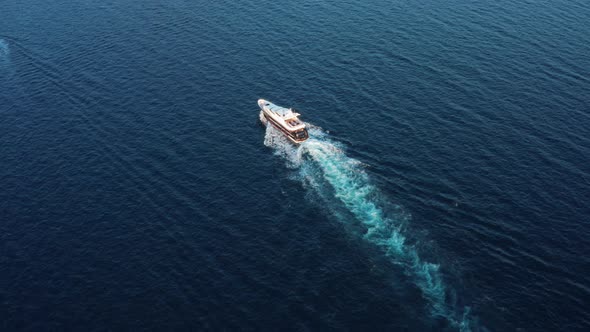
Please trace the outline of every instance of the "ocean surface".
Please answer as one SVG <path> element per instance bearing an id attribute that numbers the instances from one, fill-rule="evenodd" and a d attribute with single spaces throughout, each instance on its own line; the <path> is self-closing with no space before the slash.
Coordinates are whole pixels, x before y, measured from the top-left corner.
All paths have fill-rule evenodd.
<path id="1" fill-rule="evenodd" d="M 246 330 L 299 331 L 590 331 L 590 3 L 586 0 L 523 1 L 345 0 L 259 1 L 145 0 L 0 1 L 0 331 Z M 258 121 L 258 97 L 298 109 L 309 126 L 311 138 L 297 148 Z"/>

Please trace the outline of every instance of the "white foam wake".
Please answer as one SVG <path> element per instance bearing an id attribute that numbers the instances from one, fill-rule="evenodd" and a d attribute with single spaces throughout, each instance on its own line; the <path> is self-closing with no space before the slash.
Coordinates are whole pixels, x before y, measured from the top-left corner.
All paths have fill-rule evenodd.
<path id="1" fill-rule="evenodd" d="M 405 274 L 418 286 L 427 302 L 434 317 L 443 317 L 459 330 L 464 331 L 472 330 L 465 314 L 459 317 L 447 298 L 449 294 L 438 265 L 422 260 L 416 248 L 407 242 L 402 230 L 405 215 L 401 214 L 397 217 L 387 215 L 377 202 L 381 195 L 375 186 L 371 184 L 369 177 L 362 167 L 360 162 L 347 156 L 339 145 L 332 141 L 319 127 L 310 129 L 311 138 L 297 147 L 289 143 L 285 137 L 271 126 L 268 125 L 264 144 L 273 148 L 275 152 L 286 160 L 288 167 L 298 169 L 307 186 L 318 191 L 321 197 L 326 195 L 319 182 L 327 182 L 331 188 L 334 196 L 367 230 L 363 237 L 367 241 L 377 246 L 395 263 L 402 266 Z"/>

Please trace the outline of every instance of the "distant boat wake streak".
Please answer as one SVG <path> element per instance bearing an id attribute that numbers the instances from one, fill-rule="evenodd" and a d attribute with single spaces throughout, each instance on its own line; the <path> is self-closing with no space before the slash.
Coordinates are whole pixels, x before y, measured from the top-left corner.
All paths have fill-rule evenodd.
<path id="1" fill-rule="evenodd" d="M 9 61 L 9 56 L 10 52 L 8 44 L 4 39 L 0 38 L 0 64 L 8 63 Z"/>
<path id="2" fill-rule="evenodd" d="M 310 139 L 297 146 L 291 145 L 280 132 L 271 126 L 267 126 L 264 143 L 287 161 L 287 166 L 298 170 L 304 185 L 309 186 L 321 196 L 325 198 L 328 191 L 338 200 L 343 203 L 346 209 L 367 229 L 363 239 L 380 248 L 395 264 L 403 267 L 404 272 L 421 291 L 428 303 L 433 317 L 446 319 L 453 327 L 461 331 L 472 331 L 474 322 L 468 318 L 469 308 L 464 308 L 462 313 L 458 313 L 448 299 L 449 291 L 445 285 L 438 265 L 423 261 L 415 247 L 406 243 L 406 238 L 402 232 L 402 222 L 405 217 L 400 214 L 399 219 L 387 217 L 375 198 L 380 194 L 370 182 L 367 174 L 361 168 L 361 162 L 347 156 L 336 142 L 331 141 L 321 129 L 310 126 Z M 325 182 L 333 189 L 326 190 Z"/>
<path id="3" fill-rule="evenodd" d="M 10 53 L 10 48 L 8 42 L 0 37 L 0 84 L 5 80 L 12 76 L 13 72 L 11 68 Z"/>
<path id="4" fill-rule="evenodd" d="M 7 40 L 0 37 L 0 100 L 4 101 L 5 100 L 4 96 L 7 96 L 9 99 L 13 97 L 12 95 L 13 91 L 13 79 L 15 76 L 15 71 L 11 63 L 10 46 Z M 4 103 L 0 103 L 0 114 L 5 110 L 11 109 Z M 1 106 L 5 106 L 4 108 Z"/>

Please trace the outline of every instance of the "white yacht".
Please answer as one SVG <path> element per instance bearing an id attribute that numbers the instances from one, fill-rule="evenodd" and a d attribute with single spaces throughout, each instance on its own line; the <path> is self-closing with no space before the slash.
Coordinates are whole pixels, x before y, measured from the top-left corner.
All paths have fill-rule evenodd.
<path id="1" fill-rule="evenodd" d="M 275 127 L 283 133 L 289 139 L 295 144 L 299 144 L 308 139 L 309 137 L 305 124 L 297 118 L 301 115 L 297 113 L 291 108 L 285 108 L 274 104 L 264 99 L 259 99 L 258 104 L 261 109 L 260 116 L 262 123 L 266 125 L 270 122 Z"/>

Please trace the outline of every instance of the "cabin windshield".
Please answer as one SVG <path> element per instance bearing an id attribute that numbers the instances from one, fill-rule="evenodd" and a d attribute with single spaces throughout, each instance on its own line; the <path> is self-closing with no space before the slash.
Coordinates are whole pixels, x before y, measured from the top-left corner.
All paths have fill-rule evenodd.
<path id="1" fill-rule="evenodd" d="M 296 138 L 299 139 L 307 138 L 306 137 L 306 132 L 303 130 L 299 130 L 301 131 L 298 131 L 294 133 Z"/>

